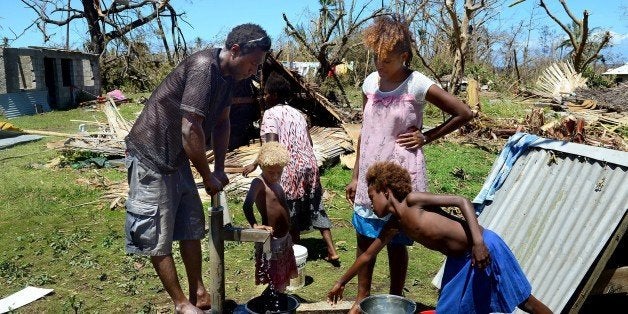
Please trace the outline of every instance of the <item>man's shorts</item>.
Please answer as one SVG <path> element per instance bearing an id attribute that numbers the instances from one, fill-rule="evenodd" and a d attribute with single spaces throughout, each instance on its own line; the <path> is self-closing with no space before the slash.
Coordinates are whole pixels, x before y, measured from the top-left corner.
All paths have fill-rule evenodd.
<path id="1" fill-rule="evenodd" d="M 176 173 L 168 174 L 160 174 L 150 169 L 134 156 L 128 155 L 125 160 L 129 190 L 129 194 L 126 203 L 126 219 L 125 223 L 126 245 L 126 252 L 154 256 L 168 255 L 172 253 L 172 240 L 195 240 L 203 238 L 205 234 L 205 219 L 202 204 L 191 171 L 189 164 L 181 166 Z"/>

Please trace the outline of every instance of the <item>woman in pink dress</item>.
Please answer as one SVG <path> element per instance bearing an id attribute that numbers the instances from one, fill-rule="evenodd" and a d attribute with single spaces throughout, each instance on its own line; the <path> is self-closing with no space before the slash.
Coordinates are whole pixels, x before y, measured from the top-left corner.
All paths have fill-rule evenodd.
<path id="1" fill-rule="evenodd" d="M 288 100 L 293 97 L 290 85 L 284 78 L 273 72 L 265 82 L 264 101 L 267 108 L 264 113 L 260 130 L 260 134 L 263 142 L 272 141 L 278 141 L 288 149 L 291 159 L 283 172 L 281 179 L 281 185 L 285 192 L 291 219 L 291 233 L 294 243 L 300 243 L 300 232 L 313 229 L 319 229 L 327 248 L 326 260 L 335 266 L 339 266 L 339 257 L 334 246 L 330 229 L 331 222 L 324 209 L 322 199 L 322 187 L 320 183 L 319 172 L 306 119 L 300 111 L 288 105 Z M 254 170 L 257 165 L 255 163 L 246 167 L 242 174 L 247 175 Z"/>
<path id="2" fill-rule="evenodd" d="M 353 224 L 356 230 L 357 244 L 356 256 L 362 254 L 379 234 L 387 219 L 378 218 L 373 212 L 372 205 L 367 193 L 366 170 L 376 161 L 394 161 L 409 171 L 412 179 L 413 191 L 427 191 L 426 167 L 421 147 L 457 129 L 472 118 L 472 113 L 468 106 L 440 88 L 424 75 L 407 67 L 412 57 L 412 40 L 406 25 L 394 17 L 384 16 L 378 18 L 364 33 L 364 42 L 366 47 L 374 52 L 376 71 L 370 74 L 363 84 L 363 119 L 356 160 L 351 181 L 346 188 L 346 198 L 354 205 Z M 404 287 L 408 261 L 407 245 L 412 245 L 412 240 L 402 234 L 398 234 L 387 246 L 391 280 L 390 289 L 391 294 L 401 295 Z M 448 120 L 428 131 L 422 132 L 422 113 L 426 100 L 451 116 Z M 375 259 L 368 266 L 361 269 L 358 274 L 358 293 L 351 312 L 356 312 L 360 301 L 369 295 Z"/>

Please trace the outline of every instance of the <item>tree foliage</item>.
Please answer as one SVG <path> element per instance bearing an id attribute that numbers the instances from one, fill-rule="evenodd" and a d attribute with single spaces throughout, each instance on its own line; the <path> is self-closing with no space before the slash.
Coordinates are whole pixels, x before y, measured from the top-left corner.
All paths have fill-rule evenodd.
<path id="1" fill-rule="evenodd" d="M 143 39 L 157 37 L 163 46 L 164 52 L 164 58 L 171 67 L 187 54 L 187 45 L 179 24 L 182 14 L 177 12 L 168 0 L 80 0 L 76 1 L 60 0 L 20 0 L 36 13 L 36 18 L 30 27 L 35 26 L 40 30 L 46 43 L 51 37 L 49 26 L 65 27 L 69 29 L 69 25 L 84 23 L 89 37 L 84 46 L 85 51 L 101 55 L 103 87 L 107 89 L 118 87 L 121 80 L 139 89 L 150 88 L 152 78 L 148 76 L 151 71 L 145 71 L 141 67 L 149 65 L 149 61 L 157 59 L 150 56 L 152 52 Z M 120 65 L 118 69 L 113 70 L 113 64 Z M 127 75 L 122 77 L 116 75 Z"/>
<path id="2" fill-rule="evenodd" d="M 120 40 L 129 42 L 132 37 L 132 32 L 136 29 L 156 23 L 158 29 L 156 33 L 165 35 L 165 30 L 159 25 L 162 16 L 171 19 L 171 27 L 170 32 L 175 43 L 173 45 L 176 51 L 185 42 L 181 31 L 178 25 L 178 20 L 180 16 L 167 0 L 156 1 L 152 0 L 131 1 L 125 0 L 80 0 L 80 6 L 75 2 L 64 0 L 21 0 L 25 5 L 33 10 L 37 16 L 34 23 L 42 33 L 45 42 L 51 38 L 46 25 L 67 26 L 72 23 L 82 22 L 87 26 L 89 41 L 86 48 L 90 52 L 99 54 L 105 51 L 107 44 L 113 40 Z"/>
<path id="3" fill-rule="evenodd" d="M 345 0 L 319 0 L 320 6 L 319 15 L 312 20 L 310 25 L 306 27 L 299 25 L 295 26 L 284 13 L 283 18 L 286 23 L 286 32 L 304 47 L 305 51 L 319 62 L 318 76 L 319 82 L 323 82 L 330 73 L 340 91 L 344 102 L 348 105 L 348 100 L 341 82 L 334 72 L 333 67 L 341 63 L 355 44 L 359 44 L 359 33 L 364 23 L 379 15 L 383 14 L 383 7 L 366 14 L 368 6 L 374 1 L 366 1 L 361 7 L 357 6 L 356 1 L 352 0 L 348 10 L 345 10 Z"/>
<path id="4" fill-rule="evenodd" d="M 562 21 L 552 12 L 548 8 L 544 0 L 539 0 L 539 5 L 546 13 L 568 36 L 568 41 L 562 45 L 565 46 L 569 45 L 571 49 L 570 56 L 574 69 L 578 72 L 583 72 L 588 65 L 600 57 L 600 51 L 609 44 L 612 35 L 607 31 L 600 37 L 593 36 L 593 29 L 590 29 L 589 22 L 589 14 L 588 10 L 584 10 L 581 20 L 572 13 L 567 4 L 567 0 L 559 0 L 563 9 L 570 19 L 572 23 L 566 23 Z M 517 0 L 509 6 L 514 6 L 527 0 Z"/>

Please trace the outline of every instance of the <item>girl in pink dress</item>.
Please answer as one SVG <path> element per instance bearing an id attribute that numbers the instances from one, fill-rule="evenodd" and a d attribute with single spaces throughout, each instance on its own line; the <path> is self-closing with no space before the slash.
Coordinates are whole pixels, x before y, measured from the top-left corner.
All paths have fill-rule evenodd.
<path id="1" fill-rule="evenodd" d="M 406 25 L 394 17 L 384 16 L 378 18 L 364 33 L 364 42 L 367 48 L 374 51 L 376 71 L 370 74 L 363 84 L 363 119 L 358 148 L 358 153 L 353 171 L 352 180 L 346 188 L 346 198 L 354 205 L 353 224 L 356 230 L 357 244 L 356 256 L 362 254 L 377 237 L 389 217 L 379 218 L 373 213 L 371 202 L 368 196 L 365 175 L 368 168 L 376 161 L 394 161 L 409 171 L 412 179 L 413 191 L 427 191 L 426 167 L 421 147 L 455 130 L 472 118 L 472 113 L 466 105 L 440 88 L 424 75 L 406 67 L 412 57 L 412 40 Z M 400 233 L 387 246 L 391 277 L 390 294 L 401 295 L 404 287 L 408 261 L 407 245 L 412 245 L 412 240 Z M 421 132 L 423 107 L 427 100 L 451 116 L 448 120 L 425 133 Z M 356 312 L 360 301 L 370 294 L 370 289 L 375 259 L 358 272 L 358 293 L 351 312 Z"/>
<path id="2" fill-rule="evenodd" d="M 263 142 L 278 141 L 288 149 L 291 159 L 283 172 L 281 179 L 281 185 L 285 191 L 292 224 L 291 231 L 292 238 L 295 243 L 300 243 L 300 232 L 313 229 L 319 229 L 327 248 L 326 260 L 335 266 L 339 266 L 339 257 L 334 246 L 330 229 L 332 225 L 323 206 L 322 197 L 322 187 L 320 182 L 319 171 L 305 117 L 301 112 L 290 106 L 288 102 L 292 95 L 290 85 L 284 78 L 273 72 L 265 83 L 264 101 L 267 108 L 264 113 L 260 129 L 260 134 Z M 246 167 L 242 174 L 247 175 L 255 169 L 255 163 Z"/>

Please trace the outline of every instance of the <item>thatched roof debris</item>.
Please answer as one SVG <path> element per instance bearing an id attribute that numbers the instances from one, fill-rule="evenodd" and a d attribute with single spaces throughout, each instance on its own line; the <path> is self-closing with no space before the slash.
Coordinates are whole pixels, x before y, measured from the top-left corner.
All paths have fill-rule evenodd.
<path id="1" fill-rule="evenodd" d="M 107 118 L 107 123 L 85 121 L 85 123 L 91 123 L 98 126 L 99 130 L 96 132 L 82 132 L 69 138 L 65 141 L 62 149 L 71 150 L 85 150 L 104 154 L 108 156 L 124 156 L 125 147 L 124 139 L 130 130 L 132 125 L 121 116 L 114 101 L 110 97 L 106 102 L 102 104 L 102 109 Z"/>
<path id="2" fill-rule="evenodd" d="M 562 99 L 562 97 L 571 95 L 578 88 L 586 88 L 586 83 L 587 79 L 583 78 L 581 74 L 576 72 L 570 63 L 559 62 L 548 67 L 538 79 L 534 89 L 530 92 L 539 96 L 558 100 Z"/>
<path id="3" fill-rule="evenodd" d="M 472 132 L 482 131 L 496 137 L 494 130 L 504 130 L 503 134 L 506 138 L 517 131 L 525 131 L 554 139 L 570 141 L 620 150 L 627 150 L 628 114 L 626 98 L 628 100 L 628 85 L 624 84 L 613 88 L 593 89 L 587 88 L 586 81 L 579 73 L 575 73 L 572 66 L 567 63 L 558 63 L 549 67 L 539 79 L 535 88 L 530 91 L 523 91 L 530 96 L 526 99 L 538 107 L 548 107 L 557 112 L 564 112 L 561 116 L 539 126 L 531 122 L 537 117 L 543 115 L 541 109 L 533 110 L 526 120 L 516 126 L 499 127 L 490 122 L 485 121 L 475 122 L 469 127 Z M 482 128 L 487 124 L 492 126 L 488 128 Z"/>
<path id="4" fill-rule="evenodd" d="M 247 192 L 251 182 L 261 171 L 258 169 L 247 177 L 243 177 L 241 174 L 243 167 L 253 162 L 257 156 L 261 143 L 257 140 L 247 146 L 243 146 L 227 154 L 225 161 L 225 170 L 231 182 L 224 188 L 230 197 L 235 197 L 242 196 Z M 342 128 L 313 127 L 310 131 L 317 161 L 319 167 L 336 160 L 344 153 L 353 151 L 351 139 Z M 110 205 L 110 209 L 124 206 L 124 202 L 128 188 L 126 181 L 108 185 L 107 191 L 103 197 Z M 209 196 L 205 193 L 201 177 L 193 170 L 202 201 L 209 201 Z M 214 158 L 213 153 L 210 149 L 206 155 L 212 169 Z"/>
<path id="5" fill-rule="evenodd" d="M 353 145 L 351 139 L 342 128 L 326 127 L 319 127 L 315 126 L 310 129 L 310 133 L 318 166 L 321 167 L 332 162 L 336 162 L 341 155 L 353 152 Z M 241 194 L 246 193 L 253 178 L 261 172 L 259 168 L 247 177 L 241 175 L 242 169 L 253 162 L 257 157 L 261 143 L 257 140 L 247 146 L 243 146 L 233 151 L 228 153 L 225 159 L 225 170 L 230 180 L 229 185 L 224 189 L 231 194 Z M 209 163 L 213 163 L 213 152 L 208 150 L 207 154 Z M 200 184 L 202 187 L 202 180 L 197 180 Z"/>

